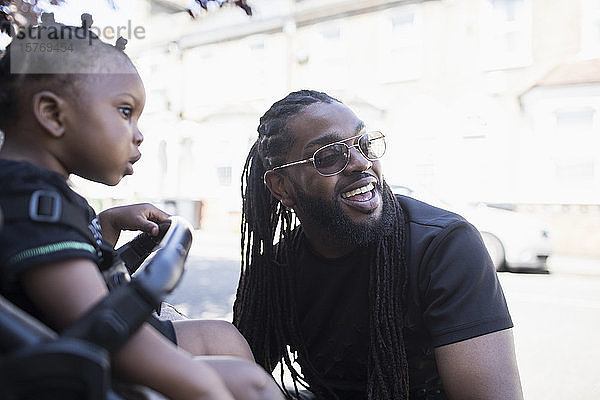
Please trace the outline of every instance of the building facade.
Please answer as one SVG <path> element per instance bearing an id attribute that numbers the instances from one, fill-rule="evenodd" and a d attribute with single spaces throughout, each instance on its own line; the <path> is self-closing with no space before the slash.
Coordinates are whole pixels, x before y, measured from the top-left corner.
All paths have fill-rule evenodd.
<path id="1" fill-rule="evenodd" d="M 149 32 L 148 39 L 133 45 L 131 51 L 146 83 L 149 100 L 145 118 L 146 152 L 157 156 L 146 157 L 148 177 L 159 184 L 139 189 L 180 204 L 192 200 L 205 225 L 236 226 L 241 201 L 239 179 L 246 154 L 255 138 L 259 117 L 272 103 L 294 89 L 311 88 L 326 91 L 348 104 L 370 126 L 385 132 L 390 146 L 384 162 L 386 178 L 392 183 L 424 186 L 444 197 L 473 202 L 496 203 L 545 218 L 559 244 L 568 237 L 585 235 L 590 245 L 570 244 L 566 251 L 593 253 L 599 238 L 590 224 L 600 222 L 600 47 L 600 2 L 596 0 L 431 0 L 427 1 L 379 0 L 256 0 L 253 4 L 255 15 L 249 19 L 240 9 L 231 8 L 199 14 L 194 21 L 183 11 L 184 1 L 140 1 L 140 9 Z M 223 213 L 231 218 L 223 225 Z"/>

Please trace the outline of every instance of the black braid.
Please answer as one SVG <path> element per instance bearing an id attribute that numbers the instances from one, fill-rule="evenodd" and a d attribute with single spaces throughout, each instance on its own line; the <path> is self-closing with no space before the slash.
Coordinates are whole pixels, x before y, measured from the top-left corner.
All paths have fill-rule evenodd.
<path id="1" fill-rule="evenodd" d="M 368 399 L 408 399 L 408 367 L 403 338 L 403 332 L 405 313 L 405 301 L 407 289 L 407 273 L 406 222 L 405 215 L 388 185 L 384 183 L 384 201 L 394 205 L 394 222 L 392 234 L 378 239 L 371 254 L 369 295 L 370 299 L 370 343 L 368 389 Z"/>
<path id="2" fill-rule="evenodd" d="M 292 292 L 291 265 L 298 242 L 298 222 L 294 213 L 274 198 L 262 180 L 266 171 L 285 162 L 285 157 L 293 143 L 293 137 L 287 130 L 287 121 L 310 104 L 340 102 L 324 93 L 306 90 L 291 93 L 276 103 L 261 117 L 258 129 L 259 136 L 247 158 L 242 176 L 242 194 L 243 202 L 241 227 L 242 233 L 241 244 L 242 252 L 241 275 L 234 307 L 234 323 L 249 342 L 257 362 L 271 372 L 279 361 L 291 372 L 296 392 L 299 384 L 306 387 L 304 379 L 292 364 L 287 347 L 303 355 L 307 361 L 306 350 L 298 329 Z M 406 236 L 404 214 L 388 186 L 384 182 L 384 197 L 394 208 L 394 234 L 377 239 L 370 252 L 370 339 L 368 371 L 368 399 L 408 399 L 408 370 L 403 341 L 403 334 L 407 275 L 405 243 Z M 311 382 L 311 389 L 335 398 L 330 388 L 320 382 Z M 311 365 L 304 365 L 315 378 L 318 374 Z M 281 380 L 283 385 L 283 367 Z"/>

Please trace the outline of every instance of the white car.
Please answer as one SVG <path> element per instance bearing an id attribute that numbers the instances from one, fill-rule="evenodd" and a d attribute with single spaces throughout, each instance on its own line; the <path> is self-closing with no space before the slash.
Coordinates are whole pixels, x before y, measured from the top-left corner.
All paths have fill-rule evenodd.
<path id="1" fill-rule="evenodd" d="M 552 252 L 552 248 L 548 232 L 542 223 L 531 217 L 507 210 L 488 206 L 484 204 L 474 205 L 464 204 L 456 205 L 443 201 L 424 190 L 414 190 L 408 186 L 398 185 L 389 185 L 394 193 L 408 196 L 456 213 L 462 216 L 475 226 L 481 234 L 495 267 L 498 271 L 509 270 L 524 270 L 547 271 L 546 261 Z"/>

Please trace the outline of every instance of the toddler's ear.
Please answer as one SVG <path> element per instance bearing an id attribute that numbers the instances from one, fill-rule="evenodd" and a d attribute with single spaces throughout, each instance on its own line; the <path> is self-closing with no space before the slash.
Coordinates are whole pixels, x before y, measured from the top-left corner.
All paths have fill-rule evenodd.
<path id="1" fill-rule="evenodd" d="M 33 112 L 39 124 L 52 136 L 56 138 L 62 137 L 65 131 L 63 119 L 65 100 L 51 91 L 45 90 L 36 93 L 33 97 Z"/>

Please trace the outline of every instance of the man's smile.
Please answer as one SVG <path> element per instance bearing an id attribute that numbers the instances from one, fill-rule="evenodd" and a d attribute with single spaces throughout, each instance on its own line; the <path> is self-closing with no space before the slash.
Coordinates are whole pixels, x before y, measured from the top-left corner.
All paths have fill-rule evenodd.
<path id="1" fill-rule="evenodd" d="M 365 201 L 370 199 L 373 195 L 371 192 L 374 188 L 373 182 L 366 185 L 341 194 L 342 198 L 347 199 L 351 197 L 360 197 L 351 200 L 360 201 Z M 366 194 L 363 196 L 358 196 L 358 195 Z"/>
<path id="2" fill-rule="evenodd" d="M 375 178 L 371 176 L 361 179 L 343 189 L 340 196 L 343 204 L 365 214 L 370 214 L 379 208 L 381 204 L 381 196 L 377 187 L 377 182 Z"/>

